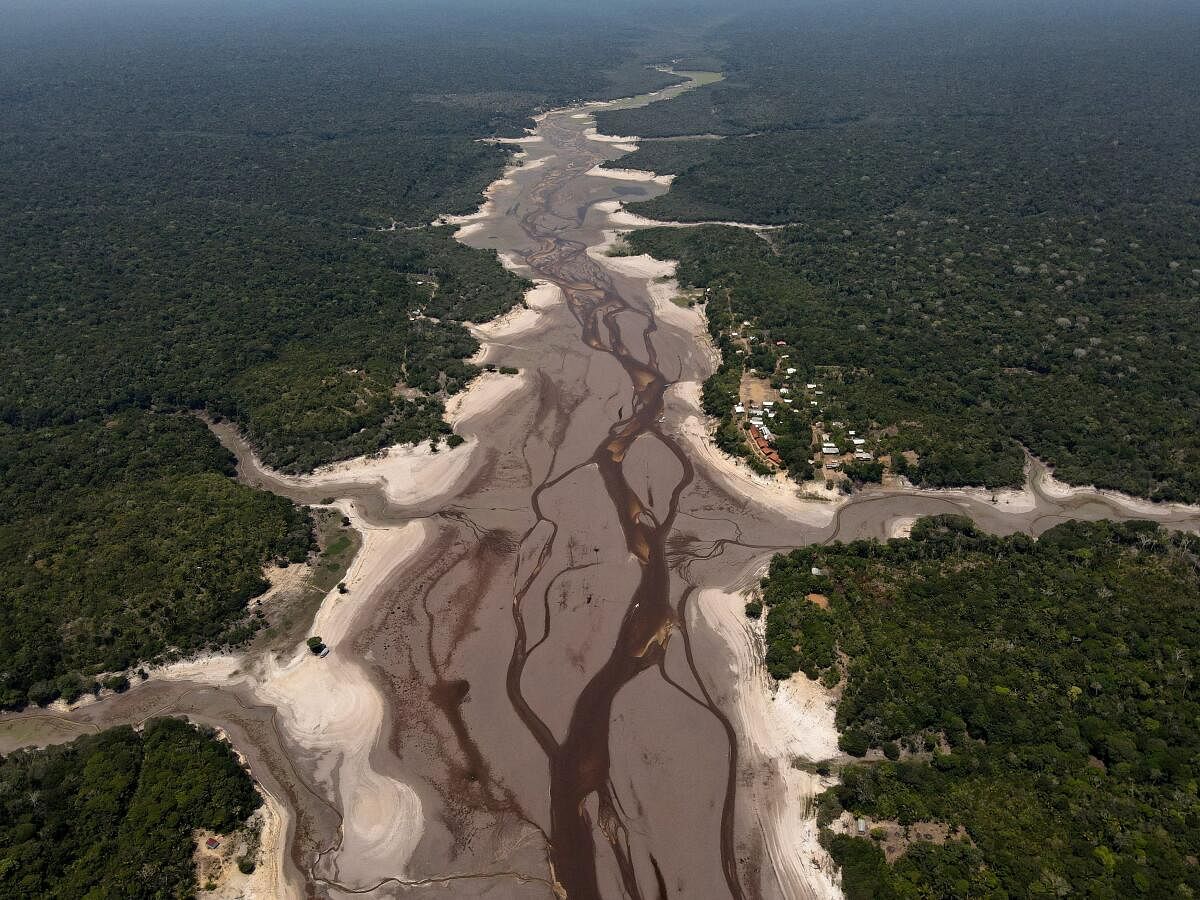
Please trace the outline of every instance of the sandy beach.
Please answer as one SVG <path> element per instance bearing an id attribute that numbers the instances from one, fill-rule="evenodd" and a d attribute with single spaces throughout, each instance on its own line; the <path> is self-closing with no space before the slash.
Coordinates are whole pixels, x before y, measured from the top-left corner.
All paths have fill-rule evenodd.
<path id="1" fill-rule="evenodd" d="M 651 219 L 628 210 L 621 200 L 611 200 L 602 205 L 611 222 L 615 226 L 627 229 L 659 227 L 690 228 L 706 225 L 720 225 L 745 229 L 753 231 L 769 231 L 787 227 L 783 225 L 769 225 L 721 220 L 709 220 L 694 222 L 686 222 Z M 646 174 L 659 178 L 671 176 L 657 176 L 649 172 Z"/>
<path id="2" fill-rule="evenodd" d="M 271 794 L 259 788 L 264 803 L 251 820 L 258 829 L 259 845 L 256 868 L 249 874 L 242 873 L 233 859 L 229 860 L 214 887 L 204 891 L 205 900 L 251 900 L 255 898 L 279 898 L 283 900 L 299 900 L 303 895 L 299 887 L 286 879 L 283 864 L 286 854 L 284 844 L 288 835 L 289 815 L 285 806 Z"/>
<path id="3" fill-rule="evenodd" d="M 362 547 L 345 578 L 346 595 L 334 588 L 322 603 L 310 630 L 332 649 L 326 658 L 318 658 L 302 643 L 282 658 L 249 659 L 241 655 L 212 655 L 159 668 L 153 676 L 160 680 L 217 685 L 244 684 L 255 699 L 278 710 L 276 720 L 291 740 L 311 754 L 317 781 L 337 800 L 344 818 L 335 874 L 340 883 L 366 884 L 401 875 L 424 829 L 420 799 L 410 787 L 377 771 L 372 759 L 385 722 L 385 698 L 346 641 L 367 603 L 420 547 L 425 533 L 419 521 L 400 527 L 375 527 L 362 520 L 348 503 L 335 506 L 362 535 Z M 266 860 L 266 869 L 280 871 L 279 859 Z"/>
<path id="4" fill-rule="evenodd" d="M 721 451 L 713 441 L 707 419 L 700 410 L 700 382 L 680 382 L 672 387 L 672 394 L 685 412 L 678 433 L 696 459 L 703 459 L 710 473 L 732 492 L 773 511 L 784 513 L 793 521 L 812 526 L 826 526 L 832 521 L 837 509 L 849 502 L 845 495 L 831 492 L 829 501 L 818 501 L 801 496 L 806 488 L 783 475 L 767 476 L 757 474 L 743 462 Z"/>
<path id="5" fill-rule="evenodd" d="M 677 264 L 673 261 L 662 261 L 645 254 L 634 256 L 608 256 L 609 251 L 620 241 L 622 232 L 615 230 L 605 230 L 603 242 L 587 247 L 587 255 L 610 271 L 642 282 L 656 317 L 692 334 L 699 343 L 710 352 L 715 366 L 718 362 L 715 348 L 711 343 L 703 310 L 699 305 L 683 306 L 674 302 L 683 293 L 675 277 Z"/>
<path id="6" fill-rule="evenodd" d="M 261 467 L 282 484 L 309 491 L 315 491 L 349 483 L 364 487 L 378 487 L 389 500 L 398 504 L 414 504 L 445 493 L 453 488 L 469 466 L 474 443 L 469 441 L 453 450 L 443 447 L 434 453 L 429 444 L 393 446 L 372 457 L 358 457 L 318 468 L 309 475 L 298 476 L 286 475 Z M 469 404 L 469 398 L 463 398 L 458 404 Z"/>
<path id="7" fill-rule="evenodd" d="M 446 403 L 446 420 L 456 429 L 472 421 L 475 417 L 491 412 L 505 404 L 513 394 L 527 386 L 528 380 L 524 374 L 513 375 L 496 372 L 484 372 L 475 378 L 466 389 L 453 397 Z"/>

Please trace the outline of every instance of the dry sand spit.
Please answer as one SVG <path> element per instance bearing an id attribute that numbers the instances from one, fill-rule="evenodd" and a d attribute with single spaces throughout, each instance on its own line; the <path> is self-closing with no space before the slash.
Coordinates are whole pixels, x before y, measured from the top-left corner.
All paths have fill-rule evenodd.
<path id="1" fill-rule="evenodd" d="M 385 877 L 400 876 L 423 831 L 420 800 L 411 788 L 376 771 L 370 758 L 380 740 L 386 701 L 362 662 L 350 652 L 340 652 L 339 644 L 351 633 L 367 602 L 421 545 L 425 532 L 420 521 L 400 527 L 374 527 L 359 518 L 349 503 L 336 505 L 363 537 L 363 546 L 346 576 L 347 594 L 331 591 L 317 613 L 312 629 L 333 649 L 326 658 L 317 658 L 300 644 L 287 659 L 271 657 L 250 663 L 240 655 L 214 656 L 168 666 L 155 673 L 158 677 L 214 684 L 244 683 L 258 699 L 277 708 L 278 722 L 289 738 L 316 759 L 315 780 L 342 809 L 344 820 L 342 840 L 335 859 L 338 881 L 354 884 L 373 883 Z M 264 867 L 280 873 L 283 842 L 275 842 L 275 858 L 264 859 Z M 264 857 L 269 848 L 264 840 Z"/>

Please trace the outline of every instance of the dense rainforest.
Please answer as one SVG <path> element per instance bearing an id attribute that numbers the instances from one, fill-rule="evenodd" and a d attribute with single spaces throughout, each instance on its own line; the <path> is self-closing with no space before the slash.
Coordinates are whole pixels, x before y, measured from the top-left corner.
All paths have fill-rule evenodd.
<path id="1" fill-rule="evenodd" d="M 212 732 L 170 718 L 152 720 L 140 732 L 124 726 L 43 750 L 19 751 L 0 759 L 0 898 L 145 898 L 194 897 L 196 890 L 193 857 L 196 828 L 224 834 L 238 828 L 262 801 L 229 746 L 215 738 Z"/>
<path id="2" fill-rule="evenodd" d="M 841 784 L 822 799 L 822 821 L 827 824 L 844 809 L 875 824 L 944 823 L 961 836 L 944 844 L 917 840 L 889 864 L 873 839 L 825 831 L 824 840 L 841 866 L 849 898 L 1065 896 L 1069 892 L 1092 897 L 1191 896 L 1200 889 L 1200 804 L 1196 791 L 1200 745 L 1200 700 L 1189 686 L 1200 661 L 1200 542 L 1195 535 L 1169 534 L 1150 522 L 1062 524 L 1039 536 L 989 537 L 960 517 L 946 516 L 917 521 L 910 538 L 808 547 L 774 559 L 763 588 L 768 666 L 777 678 L 813 677 L 842 687 L 837 713 L 843 751 L 867 759 L 842 770 Z M 828 600 L 828 610 L 808 599 L 814 593 Z"/>
<path id="3" fill-rule="evenodd" d="M 127 407 L 203 408 L 235 417 L 270 463 L 294 471 L 405 440 L 438 436 L 440 398 L 459 389 L 475 371 L 461 360 L 477 347 L 461 322 L 491 318 L 520 302 L 525 283 L 501 268 L 493 253 L 457 246 L 449 229 L 428 226 L 439 215 L 472 211 L 511 151 L 481 138 L 520 135 L 531 113 L 550 103 L 662 84 L 672 77 L 641 67 L 602 76 L 621 56 L 620 33 L 604 48 L 582 41 L 545 55 L 541 43 L 553 36 L 566 40 L 570 17 L 507 25 L 396 15 L 381 21 L 284 23 L 251 17 L 238 37 L 211 26 L 145 36 L 117 35 L 100 49 L 83 42 L 68 55 L 57 46 L 12 47 L 0 70 L 6 127 L 0 140 L 0 290 L 3 300 L 0 420 L 24 429 L 88 419 Z"/>
<path id="4" fill-rule="evenodd" d="M 258 622 L 246 612 L 247 601 L 269 587 L 261 572 L 266 561 L 302 562 L 314 546 L 308 513 L 282 498 L 242 486 L 233 480 L 234 459 L 195 418 L 126 410 L 97 425 L 85 422 L 39 429 L 36 442 L 13 427 L 0 426 L 0 568 L 6 625 L 0 632 L 0 652 L 5 660 L 0 679 L 0 703 L 9 708 L 28 700 L 45 704 L 61 696 L 69 702 L 95 687 L 98 672 L 119 672 L 172 649 L 182 652 L 236 643 L 254 632 Z"/>
<path id="5" fill-rule="evenodd" d="M 1194 236 L 1200 231 L 1200 56 L 1200 18 L 1194 5 L 1156 4 L 1153 11 L 1118 3 L 1091 11 L 1073 4 L 1069 14 L 1020 4 L 991 14 L 979 3 L 938 10 L 919 2 L 894 15 L 867 15 L 863 3 L 779 13 L 768 23 L 755 13 L 738 17 L 712 33 L 713 51 L 726 61 L 727 78 L 660 107 L 600 114 L 600 126 L 609 133 L 657 136 L 615 164 L 677 174 L 669 193 L 630 208 L 662 220 L 735 220 L 782 227 L 761 231 L 700 229 L 633 235 L 634 249 L 685 260 L 680 272 L 690 285 L 716 288 L 732 302 L 731 321 L 752 320 L 772 345 L 779 340 L 804 379 L 829 381 L 827 418 L 850 419 L 888 439 L 883 449 L 916 451 L 920 463 L 909 476 L 928 486 L 1019 483 L 1023 444 L 1065 478 L 1162 500 L 1200 501 L 1200 248 Z"/>
<path id="6" fill-rule="evenodd" d="M 521 302 L 526 283 L 503 269 L 493 253 L 466 249 L 436 219 L 477 208 L 481 191 L 510 159 L 512 148 L 485 139 L 518 136 L 538 109 L 582 98 L 636 92 L 675 80 L 643 64 L 628 24 L 527 7 L 506 12 L 462 4 L 424 11 L 387 4 L 215 4 L 197 10 L 129 0 L 61 10 L 15 8 L 0 35 L 0 493 L 0 606 L 4 613 L 0 705 L 74 697 L 93 686 L 95 676 L 166 652 L 229 643 L 247 635 L 246 600 L 264 588 L 263 564 L 304 557 L 311 543 L 306 515 L 233 482 L 231 460 L 199 422 L 179 413 L 199 410 L 235 421 L 268 463 L 291 473 L 402 442 L 442 439 L 444 398 L 462 388 L 477 371 L 465 361 L 478 346 L 462 323 L 489 319 Z"/>

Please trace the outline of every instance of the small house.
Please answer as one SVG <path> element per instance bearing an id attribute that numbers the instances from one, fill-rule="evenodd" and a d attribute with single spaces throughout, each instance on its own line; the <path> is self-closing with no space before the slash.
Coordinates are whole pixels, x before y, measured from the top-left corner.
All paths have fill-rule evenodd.
<path id="1" fill-rule="evenodd" d="M 210 850 L 215 850 L 219 848 L 220 842 L 217 838 L 213 837 L 209 837 L 205 843 L 206 848 Z"/>

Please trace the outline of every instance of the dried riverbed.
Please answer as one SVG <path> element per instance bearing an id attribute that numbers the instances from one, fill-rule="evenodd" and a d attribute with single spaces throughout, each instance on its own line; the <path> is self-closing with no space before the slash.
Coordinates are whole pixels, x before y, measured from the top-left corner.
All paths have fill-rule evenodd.
<path id="1" fill-rule="evenodd" d="M 791 766 L 792 758 L 832 754 L 832 719 L 823 696 L 805 689 L 772 695 L 757 661 L 757 635 L 741 616 L 738 590 L 751 585 L 772 552 L 815 541 L 889 536 L 915 516 L 958 510 L 994 532 L 1041 531 L 1068 518 L 1154 517 L 1179 527 L 1198 528 L 1196 510 L 1152 508 L 1093 491 L 1064 492 L 1033 462 L 1027 492 L 995 498 L 973 491 L 868 493 L 839 505 L 801 500 L 794 489 L 749 477 L 706 445 L 694 389 L 714 365 L 700 316 L 665 301 L 661 267 L 612 261 L 595 251 L 612 237 L 614 200 L 655 196 L 668 185 L 594 168 L 627 152 L 629 144 L 595 135 L 592 107 L 542 115 L 518 165 L 491 187 L 481 213 L 463 220 L 462 241 L 497 249 L 513 268 L 542 282 L 532 311 L 480 332 L 487 362 L 520 368 L 521 375 L 485 381 L 456 406 L 455 426 L 468 442 L 435 455 L 398 451 L 383 461 L 357 461 L 301 480 L 268 473 L 230 430 L 220 431 L 248 482 L 308 503 L 331 497 L 367 536 L 346 596 L 332 594 L 318 616 L 321 633 L 333 646 L 331 657 L 223 658 L 177 667 L 124 695 L 60 715 L 41 713 L 8 719 L 8 745 L 68 738 L 76 730 L 177 712 L 224 727 L 286 815 L 282 877 L 297 896 L 818 898 L 838 893 L 815 842 L 807 801 L 821 781 Z M 672 89 L 634 102 L 668 99 Z"/>

